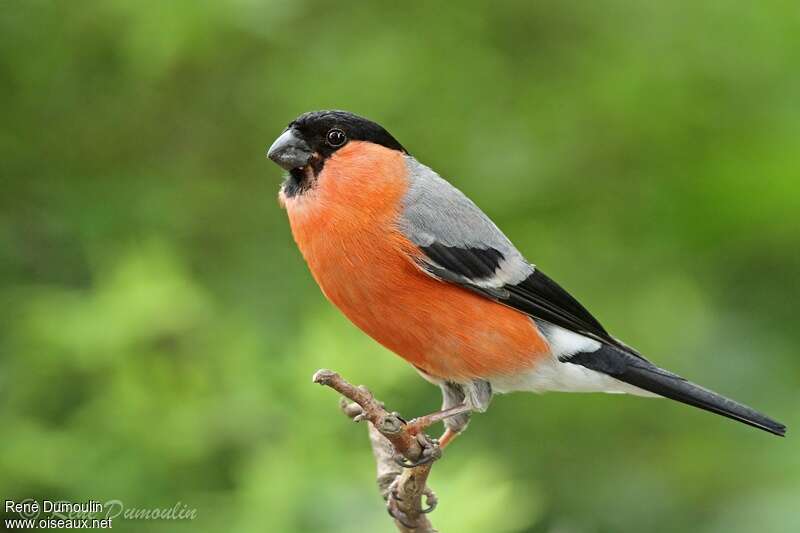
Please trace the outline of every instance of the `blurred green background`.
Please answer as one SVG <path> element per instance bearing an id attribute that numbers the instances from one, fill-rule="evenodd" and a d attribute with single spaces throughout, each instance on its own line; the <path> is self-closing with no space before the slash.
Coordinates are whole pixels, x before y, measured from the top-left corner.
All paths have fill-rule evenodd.
<path id="1" fill-rule="evenodd" d="M 0 497 L 13 499 L 122 500 L 128 508 L 171 507 L 179 501 L 199 512 L 195 521 L 115 521 L 114 528 L 129 531 L 392 532 L 374 484 L 374 467 L 364 430 L 338 414 L 335 394 L 309 382 L 316 368 L 333 367 L 408 417 L 436 409 L 440 392 L 349 323 L 321 296 L 292 240 L 285 215 L 276 201 L 280 170 L 264 158 L 265 149 L 291 119 L 305 110 L 342 107 L 382 123 L 416 156 L 473 197 L 531 260 L 579 297 L 616 334 L 664 366 L 769 413 L 791 427 L 786 440 L 671 402 L 607 395 L 515 395 L 498 398 L 436 466 L 430 481 L 442 501 L 432 520 L 444 532 L 784 532 L 800 530 L 800 454 L 791 429 L 799 428 L 800 163 L 800 21 L 797 3 L 566 1 L 455 4 L 231 1 L 0 1 L 0 281 Z"/>

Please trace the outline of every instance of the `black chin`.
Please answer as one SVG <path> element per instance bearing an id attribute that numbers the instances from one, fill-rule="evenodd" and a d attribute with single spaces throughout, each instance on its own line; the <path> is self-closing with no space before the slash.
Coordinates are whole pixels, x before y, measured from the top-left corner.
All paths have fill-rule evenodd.
<path id="1" fill-rule="evenodd" d="M 325 158 L 319 157 L 312 157 L 306 165 L 291 169 L 283 185 L 282 189 L 287 197 L 292 197 L 303 193 L 311 188 L 325 165 Z"/>
<path id="2" fill-rule="evenodd" d="M 309 177 L 305 166 L 301 167 L 297 167 L 290 170 L 285 181 L 284 182 L 282 188 L 284 195 L 289 198 L 296 196 L 303 193 L 308 190 L 311 186 L 312 179 Z"/>

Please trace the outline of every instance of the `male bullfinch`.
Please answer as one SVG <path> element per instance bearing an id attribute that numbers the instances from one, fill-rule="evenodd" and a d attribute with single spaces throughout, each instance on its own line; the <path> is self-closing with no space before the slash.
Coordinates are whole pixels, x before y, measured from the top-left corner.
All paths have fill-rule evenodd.
<path id="1" fill-rule="evenodd" d="M 489 218 L 469 198 L 415 158 L 382 126 L 347 111 L 307 112 L 290 123 L 268 150 L 268 157 L 289 172 L 278 195 L 288 214 L 293 236 L 323 294 L 359 328 L 413 365 L 425 379 L 442 388 L 443 410 L 418 420 L 420 428 L 442 419 L 447 429 L 441 443 L 445 444 L 466 426 L 471 411 L 485 412 L 493 394 L 520 391 L 605 392 L 667 397 L 782 436 L 786 426 L 748 407 L 699 386 L 653 364 L 636 351 L 611 335 L 579 302 L 525 258 Z"/>

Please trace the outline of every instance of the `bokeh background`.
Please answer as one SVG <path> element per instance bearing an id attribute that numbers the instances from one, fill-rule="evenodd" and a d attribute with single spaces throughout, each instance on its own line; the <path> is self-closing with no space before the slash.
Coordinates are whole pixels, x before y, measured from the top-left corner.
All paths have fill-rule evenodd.
<path id="1" fill-rule="evenodd" d="M 670 369 L 767 412 L 791 426 L 786 440 L 667 401 L 607 395 L 515 395 L 498 398 L 436 466 L 430 482 L 442 501 L 432 520 L 443 532 L 787 532 L 800 530 L 800 451 L 791 430 L 798 428 L 800 259 L 800 24 L 797 2 L 463 2 L 447 6 L 418 2 L 140 1 L 0 2 L 0 494 L 3 499 L 121 500 L 129 508 L 171 507 L 179 502 L 199 512 L 195 521 L 114 521 L 124 531 L 392 532 L 374 484 L 373 462 L 364 429 L 339 415 L 334 392 L 310 384 L 315 369 L 328 366 L 369 387 L 393 408 L 411 417 L 437 408 L 440 394 L 404 363 L 351 326 L 322 296 L 306 269 L 276 198 L 281 172 L 264 157 L 265 149 L 291 119 L 307 109 L 342 108 L 373 118 L 387 127 L 411 152 L 474 198 L 529 258 L 580 298 L 611 331 Z"/>

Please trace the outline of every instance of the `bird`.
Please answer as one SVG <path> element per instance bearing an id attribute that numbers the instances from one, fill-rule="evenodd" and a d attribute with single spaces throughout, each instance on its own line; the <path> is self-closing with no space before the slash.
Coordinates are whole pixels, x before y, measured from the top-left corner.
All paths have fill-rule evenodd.
<path id="1" fill-rule="evenodd" d="M 493 395 L 522 391 L 603 392 L 667 398 L 729 418 L 782 437 L 787 427 L 769 417 L 655 365 L 634 349 L 610 334 L 582 304 L 527 259 L 471 199 L 413 156 L 380 124 L 343 110 L 307 111 L 289 123 L 267 151 L 267 157 L 286 171 L 278 199 L 287 212 L 292 235 L 322 293 L 358 328 L 412 365 L 424 379 L 442 389 L 442 409 L 414 420 L 417 431 L 441 420 L 446 428 L 439 442 L 443 448 L 465 429 L 472 414 L 486 412 Z"/>

